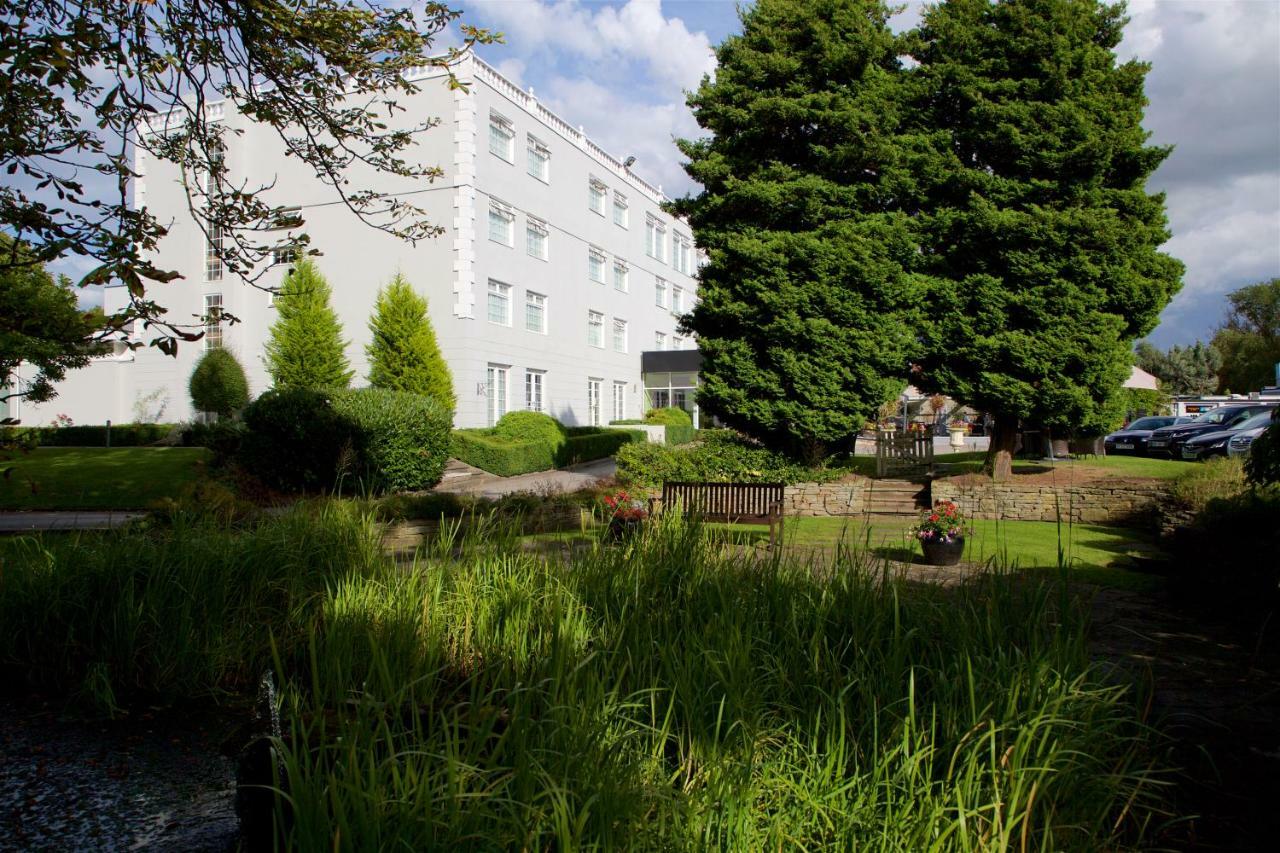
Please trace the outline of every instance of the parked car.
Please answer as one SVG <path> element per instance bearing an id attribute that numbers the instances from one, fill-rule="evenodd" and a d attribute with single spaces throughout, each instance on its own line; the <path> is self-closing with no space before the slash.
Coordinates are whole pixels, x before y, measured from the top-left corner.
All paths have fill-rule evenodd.
<path id="1" fill-rule="evenodd" d="M 1201 460 L 1214 456 L 1228 456 L 1228 444 L 1232 438 L 1244 432 L 1252 431 L 1256 429 L 1259 433 L 1271 423 L 1271 412 L 1265 411 L 1254 415 L 1226 430 L 1208 432 L 1186 440 L 1182 445 L 1181 458 L 1188 461 Z"/>
<path id="2" fill-rule="evenodd" d="M 1181 458 L 1181 451 L 1183 443 L 1190 439 L 1203 434 L 1231 429 L 1253 415 L 1272 411 L 1273 405 L 1263 404 L 1252 404 L 1235 406 L 1223 406 L 1201 414 L 1188 423 L 1172 425 L 1155 430 L 1148 439 L 1147 446 L 1148 454 L 1152 456 L 1163 456 L 1175 459 Z"/>
<path id="3" fill-rule="evenodd" d="M 1250 451 L 1254 440 L 1261 435 L 1274 421 L 1274 415 L 1260 424 L 1249 427 L 1242 425 L 1242 429 L 1233 433 L 1227 444 L 1227 454 L 1231 457 L 1246 456 Z"/>
<path id="4" fill-rule="evenodd" d="M 1146 455 L 1148 439 L 1155 430 L 1165 427 L 1191 421 L 1192 417 L 1184 416 L 1179 417 L 1169 416 L 1149 416 L 1136 419 L 1126 426 L 1104 437 L 1104 448 L 1106 455 Z"/>

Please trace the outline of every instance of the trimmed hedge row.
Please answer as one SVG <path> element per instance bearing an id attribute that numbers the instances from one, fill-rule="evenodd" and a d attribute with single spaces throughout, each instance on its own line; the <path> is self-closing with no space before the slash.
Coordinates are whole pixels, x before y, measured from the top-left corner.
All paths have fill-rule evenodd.
<path id="1" fill-rule="evenodd" d="M 647 435 L 641 430 L 614 429 L 586 427 L 567 429 L 568 435 L 557 462 L 562 466 L 591 461 L 616 455 L 621 448 L 629 444 L 643 444 L 647 442 Z"/>
<path id="2" fill-rule="evenodd" d="M 644 443 L 647 437 L 641 430 L 622 430 L 593 427 L 563 428 L 563 438 L 558 448 L 554 448 L 544 441 L 519 441 L 503 435 L 496 428 L 455 430 L 452 435 L 452 450 L 454 457 L 469 465 L 500 476 L 510 476 L 547 470 L 615 455 L 621 447 L 631 443 Z"/>
<path id="3" fill-rule="evenodd" d="M 687 444 L 693 442 L 695 435 L 695 430 L 692 424 L 667 424 L 665 428 L 665 444 L 669 446 L 674 446 Z"/>
<path id="4" fill-rule="evenodd" d="M 17 435 L 25 437 L 33 436 L 39 446 L 56 447 L 107 447 L 107 434 L 110 429 L 110 443 L 112 447 L 130 447 L 152 445 L 165 439 L 180 425 L 167 423 L 141 424 L 97 425 L 21 428 L 15 431 Z"/>
<path id="5" fill-rule="evenodd" d="M 790 483 L 837 480 L 850 473 L 844 469 L 810 468 L 796 464 L 785 457 L 731 431 L 722 429 L 699 431 L 699 444 L 683 447 L 673 447 L 651 443 L 624 448 L 617 456 L 619 480 L 625 484 L 656 489 L 667 481 L 720 482 L 779 482 Z"/>

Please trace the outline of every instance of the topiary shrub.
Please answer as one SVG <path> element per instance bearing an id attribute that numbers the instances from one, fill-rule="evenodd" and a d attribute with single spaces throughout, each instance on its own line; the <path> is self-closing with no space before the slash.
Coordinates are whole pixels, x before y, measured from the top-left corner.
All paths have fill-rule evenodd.
<path id="1" fill-rule="evenodd" d="M 553 459 L 558 454 L 567 437 L 565 427 L 553 418 L 545 414 L 527 411 L 514 411 L 506 414 L 498 421 L 492 431 L 495 436 L 517 442 L 539 442 L 545 444 L 550 450 Z"/>
<path id="2" fill-rule="evenodd" d="M 495 435 L 493 429 L 465 429 L 454 431 L 452 435 L 452 452 L 454 457 L 467 464 L 498 476 L 510 476 L 547 470 L 555 467 L 555 459 L 548 444 L 537 441 L 517 441 Z"/>
<path id="3" fill-rule="evenodd" d="M 197 411 L 214 413 L 222 417 L 230 417 L 249 403 L 249 388 L 247 378 L 242 366 L 231 352 L 221 347 L 208 351 L 198 360 L 189 380 L 189 391 L 193 406 Z"/>
<path id="4" fill-rule="evenodd" d="M 452 408 L 429 397 L 402 391 L 364 388 L 359 390 L 333 392 L 330 397 L 333 410 L 348 424 L 352 441 L 352 468 L 349 472 L 363 488 L 378 492 L 428 489 L 439 482 L 449 455 Z"/>
<path id="5" fill-rule="evenodd" d="M 695 430 L 692 424 L 687 425 L 667 424 L 665 427 L 665 444 L 672 446 L 683 445 L 691 443 L 694 439 L 695 435 Z"/>
<path id="6" fill-rule="evenodd" d="M 604 458 L 616 455 L 622 447 L 632 444 L 647 442 L 647 436 L 642 430 L 610 429 L 594 427 L 581 427 L 567 430 L 567 438 L 557 454 L 557 463 L 560 467 Z"/>
<path id="7" fill-rule="evenodd" d="M 456 399 L 448 366 L 440 351 L 434 330 L 429 318 L 427 300 L 419 295 L 402 275 L 397 273 L 391 283 L 378 294 L 373 315 L 368 323 L 372 341 L 366 348 L 370 366 L 368 378 L 371 387 L 411 392 L 431 397 L 452 411 L 456 408 Z"/>
<path id="8" fill-rule="evenodd" d="M 645 418 L 645 423 L 671 425 L 692 427 L 693 423 L 691 416 L 684 410 L 678 407 L 653 408 L 647 412 Z"/>
<path id="9" fill-rule="evenodd" d="M 326 392 L 308 389 L 268 390 L 243 410 L 242 417 L 246 429 L 237 458 L 242 467 L 272 488 L 288 491 L 332 488 L 335 483 L 339 460 L 354 445 L 351 425 L 335 411 Z"/>

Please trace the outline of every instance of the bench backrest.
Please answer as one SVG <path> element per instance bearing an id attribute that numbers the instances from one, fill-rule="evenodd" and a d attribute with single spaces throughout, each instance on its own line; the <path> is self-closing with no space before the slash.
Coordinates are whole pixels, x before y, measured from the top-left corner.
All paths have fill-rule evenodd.
<path id="1" fill-rule="evenodd" d="M 781 483 L 721 483 L 699 482 L 663 482 L 663 507 L 681 506 L 684 512 L 711 518 L 723 518 L 727 519 L 781 517 L 785 486 Z"/>

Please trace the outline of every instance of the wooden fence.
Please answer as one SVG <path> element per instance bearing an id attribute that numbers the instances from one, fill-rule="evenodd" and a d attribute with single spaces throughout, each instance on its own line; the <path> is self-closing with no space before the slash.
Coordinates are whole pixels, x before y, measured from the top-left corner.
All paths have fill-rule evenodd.
<path id="1" fill-rule="evenodd" d="M 890 431 L 878 431 L 876 437 L 876 477 L 918 476 L 933 473 L 933 438 L 932 434 L 920 435 L 899 433 Z"/>

